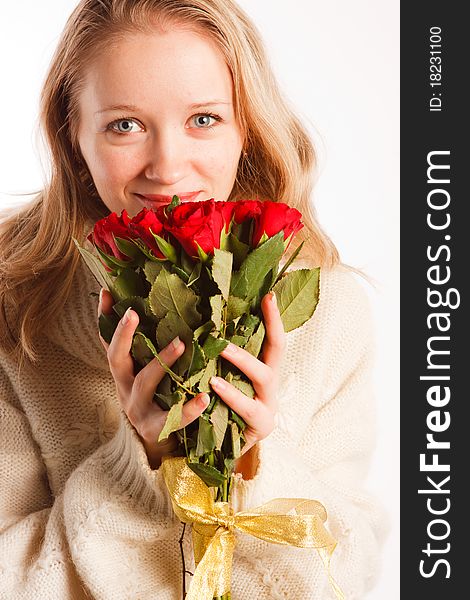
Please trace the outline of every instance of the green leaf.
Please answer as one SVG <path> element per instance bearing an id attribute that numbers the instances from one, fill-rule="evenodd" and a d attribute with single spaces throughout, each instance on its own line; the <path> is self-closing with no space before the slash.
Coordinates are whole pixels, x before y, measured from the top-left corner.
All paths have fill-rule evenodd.
<path id="1" fill-rule="evenodd" d="M 113 309 L 120 319 L 130 306 L 139 316 L 139 325 L 149 318 L 154 321 L 156 320 L 155 316 L 151 312 L 145 299 L 140 296 L 130 296 L 114 304 Z"/>
<path id="2" fill-rule="evenodd" d="M 192 355 L 190 365 L 188 371 L 188 377 L 203 370 L 206 365 L 206 360 L 203 351 L 197 340 L 192 339 Z"/>
<path id="3" fill-rule="evenodd" d="M 252 335 L 255 329 L 260 322 L 260 318 L 256 315 L 248 313 L 241 318 L 238 324 L 237 329 L 237 333 L 248 337 Z"/>
<path id="4" fill-rule="evenodd" d="M 208 487 L 220 487 L 225 482 L 226 478 L 219 470 L 212 466 L 204 464 L 192 462 L 188 462 L 188 466 L 201 478 Z"/>
<path id="5" fill-rule="evenodd" d="M 205 355 L 208 359 L 213 359 L 217 357 L 223 349 L 225 349 L 229 342 L 222 338 L 216 338 L 209 334 L 203 346 L 203 350 Z"/>
<path id="6" fill-rule="evenodd" d="M 167 439 L 171 433 L 180 429 L 181 429 L 182 414 L 182 410 L 184 402 L 183 399 L 181 401 L 171 407 L 169 411 L 166 419 L 165 424 L 158 438 L 158 442 Z"/>
<path id="7" fill-rule="evenodd" d="M 228 299 L 227 304 L 227 323 L 248 312 L 249 308 L 249 302 L 243 299 L 236 296 L 231 295 Z"/>
<path id="8" fill-rule="evenodd" d="M 147 279 L 150 284 L 153 284 L 158 275 L 163 267 L 163 263 L 150 260 L 146 260 L 144 266 L 144 272 Z"/>
<path id="9" fill-rule="evenodd" d="M 155 262 L 159 262 L 162 263 L 166 261 L 166 258 L 157 257 L 149 247 L 143 242 L 139 239 L 134 239 L 133 242 L 146 257 L 151 260 Z"/>
<path id="10" fill-rule="evenodd" d="M 161 253 L 171 262 L 175 264 L 177 263 L 177 256 L 175 248 L 166 240 L 157 234 L 150 230 L 156 241 L 158 247 Z"/>
<path id="11" fill-rule="evenodd" d="M 246 336 L 234 334 L 230 339 L 230 342 L 239 347 L 244 347 L 245 344 L 247 340 Z"/>
<path id="12" fill-rule="evenodd" d="M 105 264 L 111 268 L 115 269 L 118 267 L 124 268 L 132 264 L 132 259 L 127 260 L 123 260 L 108 254 L 104 252 L 97 246 L 94 247 Z"/>
<path id="13" fill-rule="evenodd" d="M 164 375 L 164 376 L 158 384 L 156 390 L 154 394 L 161 393 L 159 394 L 166 395 L 171 395 L 173 391 L 173 385 L 171 377 L 167 374 Z"/>
<path id="14" fill-rule="evenodd" d="M 183 379 L 179 375 L 175 373 L 163 362 L 159 356 L 158 352 L 151 340 L 141 332 L 137 331 L 134 336 L 133 343 L 141 344 L 141 340 L 137 338 L 142 338 L 147 346 L 164 370 L 175 382 L 179 383 L 183 383 Z"/>
<path id="15" fill-rule="evenodd" d="M 301 243 L 292 254 L 289 259 L 282 268 L 277 275 L 274 280 L 272 285 L 274 286 L 282 277 L 284 273 L 293 262 L 300 252 L 305 242 L 306 241 L 302 241 Z"/>
<path id="16" fill-rule="evenodd" d="M 171 268 L 171 272 L 174 273 L 180 277 L 186 285 L 187 285 L 189 278 L 187 274 L 183 269 L 178 266 L 172 263 Z"/>
<path id="17" fill-rule="evenodd" d="M 131 349 L 131 353 L 134 358 L 138 364 L 142 366 L 146 366 L 150 361 L 154 359 L 155 355 L 147 343 L 144 334 L 139 335 L 135 334 L 133 338 Z"/>
<path id="18" fill-rule="evenodd" d="M 198 261 L 196 262 L 184 251 L 183 247 L 180 247 L 180 259 L 179 263 L 183 269 L 188 275 L 188 277 L 192 273 L 194 269 L 197 264 L 202 264 Z"/>
<path id="19" fill-rule="evenodd" d="M 250 312 L 256 314 L 260 312 L 260 306 L 262 298 L 269 292 L 272 286 L 272 281 L 276 278 L 276 274 L 278 269 L 278 265 L 276 265 L 268 274 L 265 278 L 260 287 L 257 293 L 253 298 L 250 304 Z"/>
<path id="20" fill-rule="evenodd" d="M 180 390 L 176 390 L 170 394 L 163 394 L 155 392 L 153 397 L 161 401 L 159 403 L 160 407 L 166 410 L 170 409 L 171 407 L 180 402 L 184 398 L 184 394 Z"/>
<path id="21" fill-rule="evenodd" d="M 236 459 L 234 458 L 224 458 L 224 464 L 228 474 L 230 475 L 233 473 L 235 465 Z"/>
<path id="22" fill-rule="evenodd" d="M 239 378 L 239 376 L 236 376 L 232 379 L 231 384 L 245 395 L 250 398 L 254 398 L 255 392 L 253 387 L 251 383 Z"/>
<path id="23" fill-rule="evenodd" d="M 199 382 L 198 388 L 200 393 L 205 392 L 209 393 L 213 391 L 209 383 L 212 376 L 216 376 L 217 372 L 217 367 L 215 359 L 209 360 L 202 377 Z"/>
<path id="24" fill-rule="evenodd" d="M 119 251 L 130 258 L 139 260 L 143 258 L 142 254 L 139 248 L 131 239 L 127 239 L 115 236 L 114 237 L 115 242 Z"/>
<path id="25" fill-rule="evenodd" d="M 233 456 L 235 459 L 239 458 L 241 454 L 240 441 L 240 432 L 237 423 L 230 423 L 232 442 L 232 448 Z"/>
<path id="26" fill-rule="evenodd" d="M 187 284 L 188 288 L 190 286 L 197 281 L 200 277 L 201 272 L 202 264 L 201 262 L 197 262 L 191 272 L 188 279 Z"/>
<path id="27" fill-rule="evenodd" d="M 204 375 L 205 371 L 204 367 L 202 370 L 196 372 L 188 377 L 186 382 L 186 386 L 192 389 L 194 386 L 198 384 Z"/>
<path id="28" fill-rule="evenodd" d="M 127 268 L 122 270 L 114 282 L 114 291 L 116 300 L 123 300 L 129 297 L 142 296 L 146 295 L 144 283 L 138 273 L 133 269 Z"/>
<path id="29" fill-rule="evenodd" d="M 170 273 L 163 267 L 152 286 L 149 296 L 149 303 L 152 310 L 156 316 L 162 318 L 170 311 L 176 312 L 192 330 L 200 324 L 201 316 L 196 307 L 198 296 L 189 288 L 185 284 L 177 275 Z"/>
<path id="30" fill-rule="evenodd" d="M 203 335 L 207 333 L 211 332 L 214 326 L 214 325 L 211 319 L 199 327 L 194 331 L 194 339 L 198 339 Z"/>
<path id="31" fill-rule="evenodd" d="M 275 292 L 278 306 L 285 332 L 289 332 L 303 325 L 313 314 L 317 305 L 319 296 L 319 288 L 320 268 L 313 269 L 300 269 L 289 272 L 274 286 L 273 291 Z"/>
<path id="32" fill-rule="evenodd" d="M 201 262 L 205 263 L 209 260 L 209 256 L 201 247 L 198 243 L 198 242 L 194 241 L 195 245 L 196 245 L 199 259 Z"/>
<path id="33" fill-rule="evenodd" d="M 246 424 L 242 418 L 236 413 L 231 409 L 230 410 L 229 419 L 233 421 L 238 425 L 239 429 L 243 431 L 246 427 Z"/>
<path id="34" fill-rule="evenodd" d="M 281 231 L 251 252 L 250 252 L 238 271 L 232 275 L 231 294 L 249 301 L 256 296 L 263 284 L 266 276 L 280 260 L 284 251 L 284 243 L 283 232 Z"/>
<path id="35" fill-rule="evenodd" d="M 212 323 L 213 323 L 218 331 L 221 329 L 222 323 L 222 311 L 223 301 L 221 295 L 210 296 L 210 303 L 212 311 L 211 316 Z"/>
<path id="36" fill-rule="evenodd" d="M 112 338 L 115 330 L 119 322 L 119 318 L 113 313 L 109 315 L 101 313 L 99 317 L 99 331 L 102 337 L 108 344 L 111 343 Z"/>
<path id="37" fill-rule="evenodd" d="M 223 401 L 219 401 L 216 405 L 210 416 L 210 420 L 213 426 L 215 435 L 215 448 L 220 451 L 224 439 L 228 423 L 228 407 Z"/>
<path id="38" fill-rule="evenodd" d="M 260 323 L 256 331 L 249 339 L 244 348 L 251 354 L 257 358 L 261 350 L 265 335 L 265 327 L 263 322 Z"/>
<path id="39" fill-rule="evenodd" d="M 172 212 L 173 209 L 181 203 L 180 199 L 177 195 L 173 195 L 171 202 L 166 206 L 164 210 L 166 214 L 167 215 Z"/>
<path id="40" fill-rule="evenodd" d="M 216 440 L 213 426 L 207 419 L 202 416 L 200 416 L 198 420 L 198 434 L 196 452 L 196 456 L 200 457 L 210 452 L 215 448 L 216 444 Z"/>
<path id="41" fill-rule="evenodd" d="M 159 323 L 156 330 L 156 338 L 158 347 L 163 349 L 178 335 L 185 345 L 185 349 L 183 353 L 178 359 L 173 367 L 174 371 L 183 374 L 189 367 L 193 351 L 192 347 L 193 331 L 178 314 L 170 310 Z"/>
<path id="42" fill-rule="evenodd" d="M 72 238 L 86 264 L 101 287 L 112 292 L 114 278 L 111 277 L 98 257 L 86 249 L 81 247 L 78 241 L 74 238 Z"/>
<path id="43" fill-rule="evenodd" d="M 215 248 L 214 251 L 214 256 L 212 266 L 212 276 L 220 291 L 224 299 L 228 301 L 232 271 L 232 260 L 233 258 L 231 253 Z"/>
<path id="44" fill-rule="evenodd" d="M 250 249 L 249 245 L 246 244 L 239 240 L 237 236 L 233 233 L 229 233 L 226 245 L 226 249 L 232 253 L 233 257 L 233 267 L 238 270 L 245 259 Z"/>

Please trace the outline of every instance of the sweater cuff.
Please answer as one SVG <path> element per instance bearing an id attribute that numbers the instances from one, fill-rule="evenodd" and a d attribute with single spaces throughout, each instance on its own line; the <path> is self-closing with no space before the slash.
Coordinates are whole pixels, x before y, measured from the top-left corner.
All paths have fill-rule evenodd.
<path id="1" fill-rule="evenodd" d="M 144 447 L 136 431 L 128 419 L 126 414 L 121 410 L 120 417 L 120 426 L 112 440 L 102 447 L 102 457 L 105 469 L 110 473 L 111 478 L 122 490 L 126 494 L 135 500 L 137 504 L 149 512 L 162 513 L 169 517 L 174 516 L 171 501 L 163 476 L 162 469 L 153 470 L 150 466 Z"/>
<path id="2" fill-rule="evenodd" d="M 258 500 L 260 495 L 260 490 L 266 487 L 266 478 L 270 476 L 267 472 L 269 457 L 269 449 L 267 445 L 269 437 L 257 442 L 258 449 L 256 470 L 254 476 L 250 479 L 244 480 L 242 473 L 236 473 L 232 474 L 232 479 L 230 497 L 230 501 L 235 513 L 252 508 L 259 504 Z"/>

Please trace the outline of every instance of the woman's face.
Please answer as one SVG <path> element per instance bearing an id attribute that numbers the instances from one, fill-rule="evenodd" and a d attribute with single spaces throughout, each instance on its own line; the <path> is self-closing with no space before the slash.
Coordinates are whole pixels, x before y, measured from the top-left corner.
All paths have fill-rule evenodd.
<path id="1" fill-rule="evenodd" d="M 175 193 L 183 200 L 227 200 L 233 187 L 243 143 L 243 136 L 234 115 L 232 77 L 221 53 L 211 42 L 192 32 L 177 29 L 167 33 L 135 34 L 110 47 L 93 61 L 85 74 L 85 84 L 79 96 L 80 119 L 78 133 L 79 145 L 98 192 L 108 209 L 119 214 L 124 207 L 132 217 L 144 207 L 152 208 L 170 201 Z"/>

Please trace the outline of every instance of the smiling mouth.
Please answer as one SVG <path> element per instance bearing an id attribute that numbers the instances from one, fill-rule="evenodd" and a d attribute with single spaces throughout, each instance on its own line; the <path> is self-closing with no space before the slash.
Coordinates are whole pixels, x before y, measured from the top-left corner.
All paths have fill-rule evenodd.
<path id="1" fill-rule="evenodd" d="M 153 204 L 167 204 L 171 202 L 173 197 L 172 195 L 148 194 L 134 194 L 143 202 L 147 202 Z M 192 192 L 177 194 L 181 202 L 186 202 L 193 201 L 200 193 L 200 191 Z"/>

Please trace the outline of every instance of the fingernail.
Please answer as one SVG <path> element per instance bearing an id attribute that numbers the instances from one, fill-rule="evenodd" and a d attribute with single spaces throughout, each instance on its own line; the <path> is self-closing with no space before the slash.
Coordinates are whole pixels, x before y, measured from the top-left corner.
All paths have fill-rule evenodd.
<path id="1" fill-rule="evenodd" d="M 229 354 L 233 354 L 238 350 L 238 346 L 230 342 L 226 347 L 224 350 L 225 352 Z"/>
<path id="2" fill-rule="evenodd" d="M 210 380 L 211 385 L 216 388 L 221 389 L 221 390 L 225 388 L 225 380 L 224 380 L 221 378 L 212 376 Z"/>
<path id="3" fill-rule="evenodd" d="M 178 336 L 174 338 L 171 343 L 172 348 L 175 350 L 179 347 L 181 341 L 179 337 L 180 336 Z"/>
<path id="4" fill-rule="evenodd" d="M 123 326 L 127 325 L 130 319 L 131 313 L 132 308 L 130 306 L 126 311 L 122 318 L 121 322 Z"/>
<path id="5" fill-rule="evenodd" d="M 276 295 L 274 291 L 272 291 L 271 294 L 271 300 L 274 305 L 277 305 L 277 300 Z"/>

